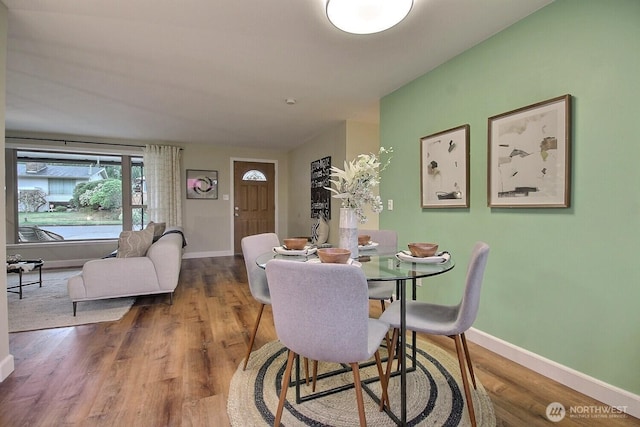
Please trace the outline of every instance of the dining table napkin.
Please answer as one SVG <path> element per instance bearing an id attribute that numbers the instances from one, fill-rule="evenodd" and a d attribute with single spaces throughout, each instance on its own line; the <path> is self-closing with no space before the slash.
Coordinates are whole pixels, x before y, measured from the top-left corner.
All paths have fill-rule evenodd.
<path id="1" fill-rule="evenodd" d="M 273 251 L 277 254 L 284 255 L 311 255 L 317 252 L 317 247 L 308 246 L 303 249 L 299 250 L 288 249 L 282 246 L 273 247 Z"/>
<path id="2" fill-rule="evenodd" d="M 435 264 L 440 263 L 444 263 L 450 260 L 450 253 L 446 251 L 439 252 L 433 256 L 429 257 L 413 257 L 409 251 L 401 251 L 396 254 L 396 256 L 398 259 L 405 262 L 424 263 L 430 263 Z"/>

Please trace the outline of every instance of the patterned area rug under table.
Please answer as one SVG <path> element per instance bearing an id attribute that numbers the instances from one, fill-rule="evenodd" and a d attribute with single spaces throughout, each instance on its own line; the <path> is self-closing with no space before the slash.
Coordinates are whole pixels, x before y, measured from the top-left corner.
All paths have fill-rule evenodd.
<path id="1" fill-rule="evenodd" d="M 468 426 L 470 422 L 457 360 L 442 349 L 426 341 L 418 340 L 417 369 L 407 374 L 407 402 L 408 426 Z M 232 426 L 272 426 L 279 398 L 277 394 L 286 363 L 287 351 L 278 341 L 272 341 L 252 353 L 246 370 L 242 372 L 242 363 L 232 378 L 228 401 L 228 413 Z M 282 424 L 286 426 L 359 426 L 355 393 L 353 388 L 342 392 L 297 404 L 295 397 L 295 385 L 288 390 Z M 478 426 L 496 426 L 492 402 L 476 376 L 477 390 L 472 390 L 474 407 Z M 394 422 L 387 414 L 378 410 L 378 405 L 364 392 L 366 418 L 368 426 L 394 426 Z M 352 371 L 317 381 L 317 391 L 353 382 Z M 390 380 L 389 389 L 392 411 L 400 413 L 400 379 L 397 375 Z M 374 365 L 360 370 L 363 381 L 378 374 Z M 340 369 L 339 365 L 320 362 L 318 370 L 319 374 L 328 370 Z M 379 382 L 368 385 L 378 398 L 381 393 Z M 301 385 L 303 396 L 311 393 L 311 386 Z M 387 356 L 382 348 L 381 357 Z"/>

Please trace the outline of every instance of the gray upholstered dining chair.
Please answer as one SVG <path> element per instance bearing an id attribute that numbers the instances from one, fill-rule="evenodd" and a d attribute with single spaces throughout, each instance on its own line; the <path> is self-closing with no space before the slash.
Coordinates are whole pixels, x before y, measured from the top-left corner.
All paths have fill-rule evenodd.
<path id="1" fill-rule="evenodd" d="M 385 300 L 393 301 L 393 296 L 396 289 L 395 281 L 369 281 L 368 291 L 369 299 L 374 300 L 380 300 L 382 312 L 385 310 Z M 378 243 L 377 250 L 388 252 L 397 251 L 397 232 L 392 230 L 360 230 L 360 234 L 365 234 L 371 236 L 371 241 Z M 361 255 L 366 255 L 366 251 L 362 251 Z"/>
<path id="2" fill-rule="evenodd" d="M 275 233 L 263 233 L 244 237 L 241 241 L 241 245 L 247 274 L 247 278 L 251 294 L 261 305 L 251 334 L 243 367 L 243 371 L 246 368 L 253 346 L 258 328 L 265 305 L 270 305 L 271 301 L 265 270 L 256 264 L 256 258 L 260 255 L 271 250 L 275 247 L 280 245 L 278 237 Z"/>
<path id="3" fill-rule="evenodd" d="M 357 266 L 345 264 L 315 264 L 275 259 L 266 263 L 266 273 L 269 283 L 275 327 L 278 338 L 289 351 L 274 425 L 279 427 L 291 374 L 291 369 L 296 354 L 315 360 L 350 364 L 353 373 L 360 425 L 366 425 L 366 419 L 358 363 L 375 356 L 382 387 L 381 401 L 387 400 L 386 381 L 383 373 L 378 348 L 389 327 L 387 323 L 369 317 L 367 282 L 363 271 Z"/>
<path id="4" fill-rule="evenodd" d="M 471 327 L 476 318 L 479 307 L 480 293 L 489 252 L 489 246 L 483 242 L 477 242 L 473 249 L 467 270 L 465 289 L 460 303 L 454 306 L 439 305 L 418 301 L 406 301 L 406 329 L 428 334 L 449 336 L 454 339 L 470 418 L 472 425 L 476 426 L 475 414 L 466 370 L 467 366 L 475 389 L 476 382 L 464 333 Z M 389 306 L 381 316 L 380 319 L 390 324 L 394 329 L 390 354 L 393 354 L 398 340 L 398 329 L 400 325 L 400 302 L 396 301 Z M 387 381 L 390 375 L 392 358 L 390 356 L 386 371 Z"/>

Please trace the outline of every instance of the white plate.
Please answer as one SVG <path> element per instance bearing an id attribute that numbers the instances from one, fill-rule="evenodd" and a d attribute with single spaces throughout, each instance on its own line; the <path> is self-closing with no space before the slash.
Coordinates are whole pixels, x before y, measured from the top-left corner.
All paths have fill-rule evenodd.
<path id="1" fill-rule="evenodd" d="M 299 250 L 286 249 L 284 246 L 273 247 L 273 251 L 278 254 L 283 255 L 299 256 L 300 255 L 309 255 L 313 254 L 317 252 L 317 248 L 309 246 L 306 246 L 305 249 Z"/>
<path id="2" fill-rule="evenodd" d="M 369 242 L 368 244 L 364 245 L 358 245 L 358 249 L 363 251 L 370 250 L 375 248 L 380 244 L 376 242 Z"/>
<path id="3" fill-rule="evenodd" d="M 434 256 L 430 257 L 415 257 L 405 251 L 401 251 L 396 254 L 396 258 L 400 260 L 400 261 L 416 263 L 431 264 L 443 263 L 449 261 L 451 255 L 447 252 L 441 252 Z"/>
<path id="4" fill-rule="evenodd" d="M 350 258 L 348 264 L 358 266 L 356 267 L 361 267 L 362 265 L 361 263 Z M 304 262 L 310 263 L 314 263 L 314 264 L 318 263 L 322 263 L 320 259 L 318 258 L 314 258 L 306 261 Z"/>

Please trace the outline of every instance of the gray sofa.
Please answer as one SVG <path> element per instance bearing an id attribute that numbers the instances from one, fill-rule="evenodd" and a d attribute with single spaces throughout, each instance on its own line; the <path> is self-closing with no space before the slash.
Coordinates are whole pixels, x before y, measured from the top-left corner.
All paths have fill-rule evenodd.
<path id="1" fill-rule="evenodd" d="M 81 274 L 71 277 L 67 284 L 69 296 L 73 304 L 73 312 L 75 317 L 78 302 L 100 299 L 169 293 L 171 304 L 173 293 L 177 285 L 182 261 L 183 248 L 186 244 L 181 228 L 169 228 L 156 242 L 151 244 L 145 256 L 124 258 L 112 257 L 88 261 L 84 265 Z"/>

